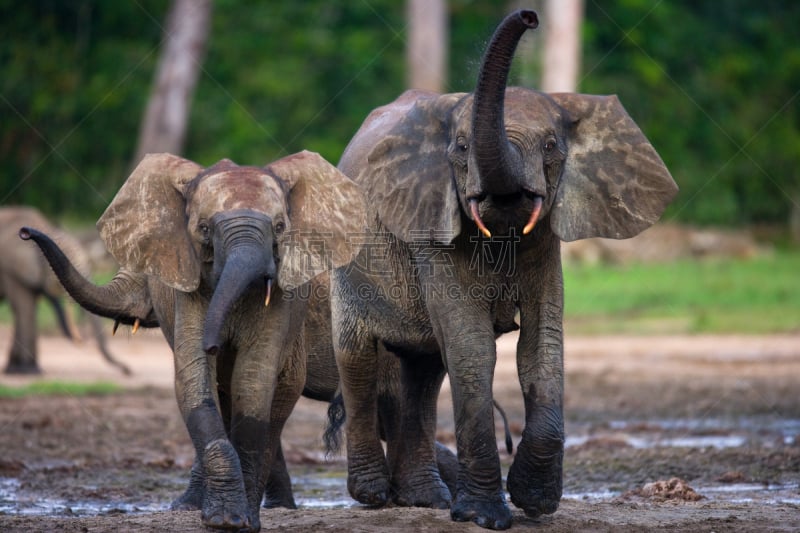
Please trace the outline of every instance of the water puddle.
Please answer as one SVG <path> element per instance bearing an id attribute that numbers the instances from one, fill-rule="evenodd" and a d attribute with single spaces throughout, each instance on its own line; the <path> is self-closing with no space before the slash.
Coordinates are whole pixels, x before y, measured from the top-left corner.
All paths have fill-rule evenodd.
<path id="1" fill-rule="evenodd" d="M 766 448 L 794 445 L 800 440 L 800 419 L 773 419 L 752 417 L 734 420 L 726 419 L 679 419 L 618 421 L 602 424 L 574 424 L 569 429 L 566 448 L 607 441 L 640 449 L 664 447 L 727 449 L 755 445 Z M 86 501 L 70 501 L 44 498 L 26 493 L 17 478 L 0 478 L 0 514 L 20 515 L 83 516 L 138 513 L 164 511 L 169 508 L 169 502 L 151 503 L 143 502 L 110 502 L 100 497 Z M 359 505 L 348 495 L 346 484 L 346 467 L 340 463 L 336 465 L 318 463 L 310 465 L 294 465 L 290 467 L 296 502 L 299 508 L 316 509 L 346 508 Z M 800 484 L 723 483 L 710 485 L 691 485 L 697 492 L 709 500 L 743 504 L 786 505 L 800 506 Z M 565 492 L 564 499 L 596 502 L 611 502 L 622 493 L 600 488 L 584 492 Z M 163 482 L 180 488 L 186 480 L 171 477 Z M 47 470 L 55 465 L 26 465 L 32 469 Z"/>
<path id="2" fill-rule="evenodd" d="M 565 447 L 580 446 L 598 438 L 609 439 L 640 449 L 659 447 L 711 448 L 721 449 L 741 447 L 751 443 L 767 447 L 778 445 L 793 445 L 800 437 L 800 419 L 773 419 L 745 418 L 734 420 L 710 418 L 708 419 L 672 419 L 632 421 L 611 421 L 605 429 L 577 427 L 566 440 Z"/>
<path id="3" fill-rule="evenodd" d="M 722 485 L 691 485 L 694 490 L 708 500 L 732 503 L 756 503 L 766 505 L 800 505 L 800 484 L 796 483 L 778 484 L 734 483 Z M 568 492 L 563 493 L 563 499 L 586 501 L 597 503 L 611 501 L 621 496 L 622 492 L 605 490 L 604 491 Z"/>

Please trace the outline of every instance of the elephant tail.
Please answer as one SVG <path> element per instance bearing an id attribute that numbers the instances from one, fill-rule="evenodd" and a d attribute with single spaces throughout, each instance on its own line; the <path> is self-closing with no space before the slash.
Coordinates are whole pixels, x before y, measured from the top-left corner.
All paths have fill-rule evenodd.
<path id="1" fill-rule="evenodd" d="M 493 403 L 495 408 L 498 412 L 502 418 L 504 427 L 506 448 L 509 455 L 513 455 L 513 442 L 507 416 L 504 410 L 497 401 L 493 399 Z"/>
<path id="2" fill-rule="evenodd" d="M 338 452 L 342 444 L 341 435 L 341 431 L 346 419 L 343 397 L 339 391 L 329 405 L 328 412 L 328 421 L 327 426 L 323 435 L 323 439 L 327 455 L 331 455 Z"/>

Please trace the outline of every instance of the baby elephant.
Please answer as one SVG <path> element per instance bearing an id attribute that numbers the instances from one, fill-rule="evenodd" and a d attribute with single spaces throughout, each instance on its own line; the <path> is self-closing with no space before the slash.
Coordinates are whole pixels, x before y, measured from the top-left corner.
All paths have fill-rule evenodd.
<path id="1" fill-rule="evenodd" d="M 92 312 L 121 321 L 160 326 L 174 353 L 176 398 L 199 459 L 205 485 L 202 506 L 202 523 L 213 528 L 259 531 L 259 509 L 283 426 L 304 387 L 306 368 L 303 323 L 308 301 L 291 293 L 320 273 L 349 262 L 357 251 L 349 246 L 345 237 L 364 228 L 364 202 L 358 187 L 316 153 L 300 152 L 263 167 L 244 167 L 225 160 L 205 169 L 192 162 L 170 154 L 148 155 L 136 168 L 98 222 L 101 238 L 122 269 L 106 286 L 97 287 L 76 272 L 48 237 L 27 227 L 21 230 L 22 239 L 31 238 L 40 245 L 64 286 L 79 303 Z M 151 301 L 142 301 L 141 294 L 147 294 Z"/>

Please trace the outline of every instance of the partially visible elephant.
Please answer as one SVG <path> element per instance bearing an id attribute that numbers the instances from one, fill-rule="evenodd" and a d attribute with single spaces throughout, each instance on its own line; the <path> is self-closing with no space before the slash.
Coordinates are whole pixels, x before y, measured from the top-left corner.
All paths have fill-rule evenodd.
<path id="1" fill-rule="evenodd" d="M 402 505 L 450 507 L 452 519 L 501 530 L 511 526 L 511 513 L 505 500 L 493 424 L 492 385 L 496 354 L 495 335 L 515 329 L 514 316 L 519 312 L 518 370 L 527 420 L 506 484 L 513 503 L 533 517 L 556 511 L 562 492 L 563 422 L 563 287 L 559 242 L 594 237 L 629 238 L 655 223 L 678 189 L 661 159 L 615 96 L 543 93 L 507 85 L 508 72 L 518 41 L 525 31 L 538 25 L 536 12 L 523 10 L 512 13 L 499 25 L 486 49 L 474 93 L 449 94 L 409 91 L 369 115 L 344 152 L 338 167 L 360 185 L 367 196 L 369 235 L 354 263 L 331 272 L 334 343 L 347 415 L 348 488 L 353 497 L 364 504 L 381 505 L 392 499 Z M 400 441 L 401 449 L 387 452 L 401 461 L 386 462 L 376 426 L 376 346 L 384 345 L 401 357 L 404 411 L 401 432 L 426 438 Z M 449 376 L 454 404 L 459 471 L 456 491 L 452 495 L 437 473 L 434 451 L 435 405 L 445 371 Z"/>
<path id="2" fill-rule="evenodd" d="M 36 208 L 21 206 L 0 207 L 0 299 L 7 299 L 13 313 L 14 331 L 5 372 L 11 374 L 39 374 L 41 370 L 38 364 L 36 305 L 41 295 L 52 304 L 59 325 L 66 336 L 73 340 L 80 340 L 80 334 L 63 305 L 64 291 L 39 250 L 31 244 L 20 243 L 18 236 L 19 226 L 30 226 L 53 235 L 79 270 L 87 276 L 90 272 L 90 262 L 88 253 L 77 238 L 54 226 Z M 98 317 L 89 314 L 88 320 L 99 349 L 105 359 L 124 373 L 130 375 L 130 369 L 112 356 L 108 349 L 106 337 Z"/>
<path id="3" fill-rule="evenodd" d="M 174 352 L 176 397 L 199 460 L 203 481 L 202 522 L 211 528 L 259 531 L 259 509 L 284 424 L 304 386 L 306 368 L 303 323 L 308 301 L 292 296 L 296 289 L 326 270 L 349 262 L 357 249 L 350 246 L 345 237 L 364 228 L 364 200 L 357 186 L 317 154 L 303 152 L 283 158 L 263 168 L 239 166 L 226 159 L 205 170 L 193 162 L 170 154 L 148 155 L 135 169 L 98 222 L 101 238 L 122 269 L 106 286 L 97 287 L 75 271 L 48 237 L 25 227 L 20 237 L 34 239 L 44 252 L 65 288 L 84 308 L 123 323 L 158 324 Z"/>

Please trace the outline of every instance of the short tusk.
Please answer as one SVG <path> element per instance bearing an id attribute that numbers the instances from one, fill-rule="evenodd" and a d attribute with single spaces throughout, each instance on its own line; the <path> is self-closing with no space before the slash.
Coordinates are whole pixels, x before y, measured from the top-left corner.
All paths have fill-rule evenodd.
<path id="1" fill-rule="evenodd" d="M 137 334 L 135 333 L 139 330 L 140 324 L 140 320 L 137 318 L 136 318 L 132 327 L 132 334 Z"/>
<path id="2" fill-rule="evenodd" d="M 120 324 L 120 321 L 115 319 L 112 331 L 112 336 L 114 336 L 115 335 Z"/>
<path id="3" fill-rule="evenodd" d="M 492 236 L 490 231 L 488 229 L 484 224 L 479 214 L 478 209 L 478 203 L 477 199 L 473 198 L 469 200 L 470 211 L 474 221 L 481 232 L 488 238 Z"/>
<path id="4" fill-rule="evenodd" d="M 272 284 L 273 280 L 271 278 L 267 278 L 266 283 L 266 293 L 265 302 L 264 304 L 266 308 L 269 305 L 271 297 L 271 292 Z"/>
<path id="5" fill-rule="evenodd" d="M 540 215 L 541 210 L 542 206 L 542 198 L 538 196 L 534 200 L 534 206 L 529 219 L 527 223 L 523 229 L 523 235 L 527 235 L 532 231 L 537 222 Z"/>

